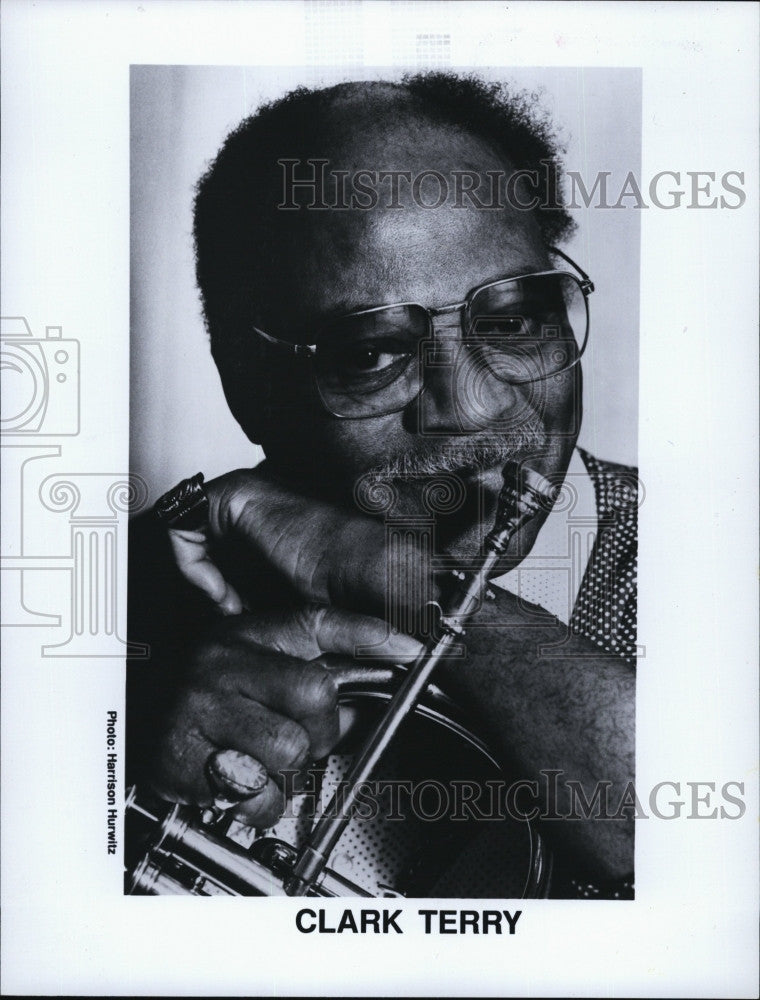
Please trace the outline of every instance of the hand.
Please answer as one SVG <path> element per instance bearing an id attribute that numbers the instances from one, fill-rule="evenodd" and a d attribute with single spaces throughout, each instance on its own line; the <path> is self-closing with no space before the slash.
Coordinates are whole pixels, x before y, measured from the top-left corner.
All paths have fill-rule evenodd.
<path id="1" fill-rule="evenodd" d="M 384 614 L 388 579 L 419 580 L 425 571 L 420 551 L 412 542 L 392 554 L 387 551 L 385 527 L 377 520 L 291 492 L 260 467 L 252 470 L 237 470 L 216 479 L 205 485 L 209 503 L 208 526 L 201 531 L 170 530 L 169 534 L 178 568 L 186 579 L 205 593 L 225 615 L 237 615 L 245 608 L 242 599 L 214 561 L 214 544 L 221 540 L 238 542 L 278 572 L 304 600 L 380 615 Z M 407 587 L 404 594 L 414 594 L 414 588 Z"/>
<path id="2" fill-rule="evenodd" d="M 251 826 L 270 827 L 285 809 L 281 771 L 302 770 L 331 750 L 339 738 L 336 674 L 317 659 L 324 654 L 336 654 L 351 662 L 357 645 L 373 646 L 379 660 L 398 663 L 413 660 L 421 648 L 415 640 L 402 635 L 389 635 L 385 622 L 360 614 L 312 604 L 267 617 L 247 614 L 221 620 L 215 630 L 191 654 L 187 665 L 186 682 L 176 701 L 159 744 L 153 787 L 164 798 L 208 806 L 215 798 L 206 767 L 210 756 L 219 749 L 237 751 L 235 775 L 241 787 L 260 786 L 256 793 L 245 798 L 230 812 L 235 818 Z"/>

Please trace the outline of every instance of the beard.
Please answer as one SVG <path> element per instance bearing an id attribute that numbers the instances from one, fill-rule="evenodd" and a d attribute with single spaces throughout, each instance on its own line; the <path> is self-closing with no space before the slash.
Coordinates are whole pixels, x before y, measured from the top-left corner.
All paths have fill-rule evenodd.
<path id="1" fill-rule="evenodd" d="M 428 447 L 394 456 L 366 470 L 355 484 L 354 499 L 357 506 L 366 513 L 401 518 L 434 515 L 438 543 L 450 551 L 474 551 L 493 523 L 498 495 L 502 485 L 501 470 L 507 462 L 521 463 L 546 453 L 549 440 L 543 422 L 534 414 L 530 414 L 512 431 L 499 435 L 484 435 L 449 439 L 440 443 L 431 442 Z"/>

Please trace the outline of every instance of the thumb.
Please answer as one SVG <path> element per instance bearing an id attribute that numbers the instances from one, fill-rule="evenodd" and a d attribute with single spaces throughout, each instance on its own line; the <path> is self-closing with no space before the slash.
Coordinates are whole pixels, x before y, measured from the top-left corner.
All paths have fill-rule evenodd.
<path id="1" fill-rule="evenodd" d="M 219 609 L 224 615 L 237 615 L 243 611 L 243 604 L 235 589 L 227 582 L 219 569 L 209 556 L 207 531 L 201 530 L 169 529 L 169 536 L 172 549 L 178 569 L 185 579 L 204 593 Z"/>

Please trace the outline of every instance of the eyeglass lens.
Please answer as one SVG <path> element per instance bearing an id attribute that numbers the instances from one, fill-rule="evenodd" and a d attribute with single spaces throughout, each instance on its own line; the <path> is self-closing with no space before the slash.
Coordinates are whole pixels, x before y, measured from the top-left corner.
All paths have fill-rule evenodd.
<path id="1" fill-rule="evenodd" d="M 587 303 L 577 280 L 569 274 L 553 273 L 506 280 L 478 289 L 466 306 L 463 317 L 464 336 L 456 363 L 466 362 L 488 370 L 495 379 L 517 385 L 556 375 L 574 365 L 583 350 L 587 334 Z M 422 306 L 411 304 L 384 308 L 339 318 L 321 332 L 314 360 L 317 387 L 326 407 L 336 415 L 350 417 L 377 415 L 404 408 L 420 392 L 425 356 L 430 354 L 432 327 L 429 314 Z"/>

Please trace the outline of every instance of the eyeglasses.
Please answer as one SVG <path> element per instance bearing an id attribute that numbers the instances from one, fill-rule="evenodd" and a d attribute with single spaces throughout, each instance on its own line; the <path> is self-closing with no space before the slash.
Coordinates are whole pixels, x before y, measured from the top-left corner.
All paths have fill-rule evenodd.
<path id="1" fill-rule="evenodd" d="M 463 359 L 500 381 L 514 385 L 534 382 L 560 375 L 577 365 L 586 347 L 589 329 L 588 298 L 595 286 L 587 274 L 565 254 L 553 247 L 551 251 L 577 271 L 551 270 L 491 281 L 470 291 L 463 302 L 432 309 L 410 302 L 380 306 L 346 314 L 319 325 L 314 332 L 314 343 L 304 344 L 278 339 L 253 326 L 253 331 L 267 342 L 308 360 L 319 397 L 326 410 L 337 418 L 358 420 L 404 410 L 421 393 L 425 369 L 443 339 L 435 330 L 435 318 L 459 312 L 460 337 L 457 364 Z"/>

